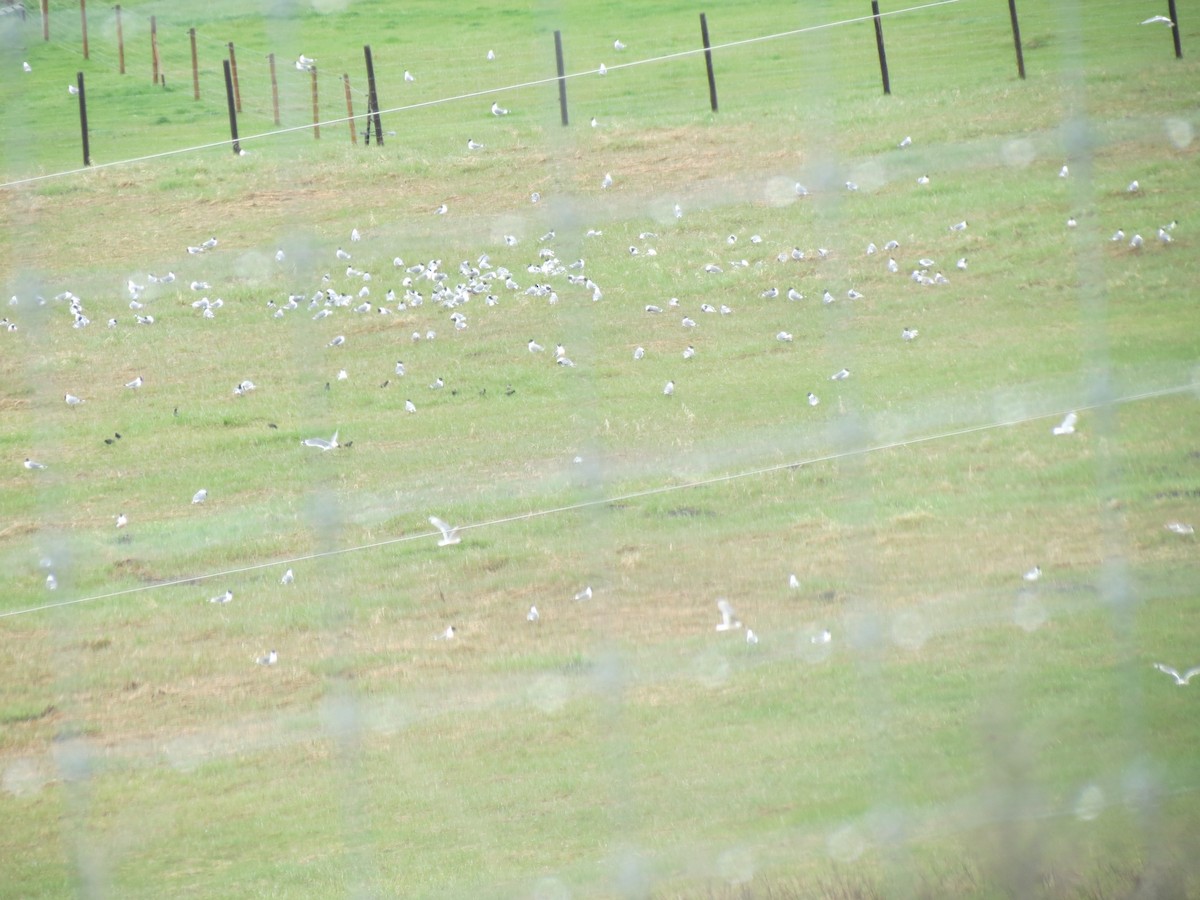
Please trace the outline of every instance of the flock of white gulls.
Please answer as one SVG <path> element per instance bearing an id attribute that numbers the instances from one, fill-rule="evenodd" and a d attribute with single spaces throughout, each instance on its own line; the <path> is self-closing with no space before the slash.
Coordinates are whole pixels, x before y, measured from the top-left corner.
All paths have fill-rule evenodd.
<path id="1" fill-rule="evenodd" d="M 357 266 L 354 254 L 339 245 L 332 256 L 343 273 L 341 279 L 325 273 L 320 288 L 267 301 L 268 314 L 276 319 L 304 314 L 315 322 L 407 313 L 409 317 L 445 316 L 456 333 L 472 326 L 467 312 L 473 305 L 500 306 L 506 296 L 520 295 L 539 298 L 552 305 L 560 302 L 559 291 L 600 302 L 605 292 L 587 271 L 585 258 L 563 263 L 553 249 L 556 235 L 552 229 L 537 241 L 536 257 L 512 268 L 493 262 L 489 251 L 448 268 L 440 258 L 407 264 L 397 255 L 386 275 Z M 758 259 L 729 258 L 728 267 L 776 273 L 784 280 L 804 278 L 804 271 L 793 266 L 806 260 L 815 265 L 836 255 L 828 248 L 803 249 L 797 245 L 768 251 L 763 236 L 754 233 L 746 239 Z M 108 317 L 107 328 L 154 326 L 159 322 L 148 310 L 156 301 L 182 291 L 174 271 L 129 278 L 125 285 L 131 318 Z M 894 238 L 879 246 L 872 242 L 865 247 L 865 256 L 887 258 L 881 265 L 892 276 L 908 271 L 907 281 L 919 288 L 935 288 L 950 282 L 934 260 L 923 255 L 906 265 L 897 259 L 905 251 Z M 672 298 L 644 305 L 645 316 L 677 315 L 683 334 L 692 333 L 708 315 L 720 319 L 734 314 L 732 307 Z M 199 278 L 179 283 L 198 296 L 189 306 L 202 318 L 217 319 L 225 301 L 212 295 L 212 282 Z M 758 644 L 759 635 L 740 621 L 728 599 L 719 598 L 717 632 L 743 632 L 747 644 Z M 67 289 L 53 298 L 56 304 L 66 304 L 73 328 L 82 329 L 93 324 L 82 299 Z M 773 284 L 755 291 L 759 300 L 800 304 L 807 298 L 797 287 Z M 325 453 L 352 445 L 340 442 L 338 428 L 330 435 L 304 438 L 300 445 Z M 431 515 L 427 520 L 440 532 L 439 548 L 461 544 L 461 529 Z M 643 231 L 629 248 L 630 257 L 656 257 L 656 233 Z M 1080 422 L 1076 412 L 1070 412 L 1051 430 L 1054 436 L 1073 436 Z M 11 298 L 12 316 L 0 322 L 0 331 L 17 332 L 22 300 Z M 188 257 L 201 257 L 218 249 L 217 237 L 186 247 Z M 556 343 L 552 361 L 560 367 L 575 368 L 563 343 Z M 411 332 L 412 343 L 436 341 L 437 329 L 426 326 Z M 1184 686 L 1200 668 L 1183 673 L 1157 663 L 1156 667 Z M 234 397 L 243 397 L 258 389 L 252 381 L 242 379 L 231 388 Z M 353 342 L 341 330 L 324 343 L 330 349 L 346 348 Z M 406 364 L 400 359 L 381 386 L 407 378 Z M 1175 222 L 1157 227 L 1158 244 L 1166 246 L 1171 243 Z M 971 227 L 965 219 L 945 225 L 945 235 L 960 236 Z M 1178 535 L 1194 535 L 1193 526 L 1173 521 L 1165 527 Z M 1146 252 L 1146 243 L 1137 232 L 1128 243 L 1129 252 Z M 123 386 L 137 392 L 152 381 L 139 374 Z M 546 345 L 531 337 L 525 348 L 533 357 L 544 353 Z M 920 331 L 905 325 L 898 334 L 903 342 L 915 342 Z M 229 588 L 208 602 L 222 606 L 233 601 L 234 591 Z M 67 391 L 64 402 L 77 410 L 87 399 Z M 821 305 L 840 303 L 840 297 L 827 288 L 822 292 Z M 811 636 L 813 644 L 831 643 L 832 634 L 826 629 Z M 836 384 L 852 376 L 844 366 L 827 377 Z M 24 469 L 45 471 L 47 464 L 26 456 Z M 208 490 L 200 487 L 190 499 L 195 506 L 207 502 Z M 703 272 L 719 276 L 725 269 L 711 261 L 701 266 Z M 794 334 L 782 329 L 773 335 L 775 342 L 792 343 Z M 666 398 L 675 396 L 678 384 L 671 378 L 661 389 Z M 1027 583 L 1039 580 L 1043 571 L 1037 565 L 1023 575 Z M 274 649 L 255 661 L 268 667 L 278 661 Z M 698 350 L 688 342 L 680 354 L 683 362 L 694 358 Z M 592 600 L 593 592 L 590 585 L 575 594 L 575 601 Z M 842 295 L 851 303 L 865 295 L 850 286 Z M 724 239 L 726 255 L 742 238 L 732 233 Z M 532 605 L 525 616 L 529 623 L 539 623 L 542 614 Z M 454 640 L 458 630 L 450 624 L 436 639 Z M 522 241 L 515 235 L 504 236 L 505 248 L 518 248 Z M 290 567 L 280 579 L 283 586 L 294 584 L 295 574 Z M 807 391 L 807 405 L 815 408 L 821 402 L 815 391 Z M 352 246 L 361 243 L 363 234 L 356 228 L 348 235 Z M 129 525 L 124 511 L 114 515 L 117 529 Z M 599 187 L 606 190 L 615 183 L 611 173 L 605 173 Z M 958 272 L 968 271 L 967 257 L 959 257 L 954 265 Z M 443 389 L 445 380 L 439 375 L 428 385 L 431 390 Z M 313 66 L 316 61 L 301 55 L 296 68 Z M 637 345 L 632 359 L 644 360 L 647 350 Z M 787 579 L 791 590 L 801 587 L 797 574 Z M 484 146 L 470 139 L 467 150 L 477 153 Z M 45 579 L 49 590 L 58 587 L 53 572 Z M 797 198 L 809 195 L 807 187 L 795 184 Z M 1126 187 L 1131 194 L 1142 191 L 1136 179 Z M 417 413 L 415 402 L 405 399 L 406 413 Z M 491 114 L 506 115 L 508 110 L 495 103 Z M 911 135 L 897 143 L 902 149 L 913 145 Z M 1118 228 L 1111 240 L 1125 241 L 1125 232 Z M 604 232 L 591 228 L 585 237 L 600 238 Z M 336 380 L 348 380 L 347 369 L 338 369 Z M 432 211 L 441 216 L 449 212 L 447 203 Z M 931 181 L 924 175 L 916 181 L 919 189 Z M 281 249 L 274 256 L 280 264 L 287 258 Z M 168 322 L 178 306 L 162 312 Z M 105 441 L 110 445 L 122 437 L 117 432 Z M 1064 165 L 1058 177 L 1070 177 L 1069 167 Z M 683 217 L 682 206 L 674 205 L 675 218 Z M 846 190 L 857 191 L 857 184 L 845 182 Z M 376 292 L 379 281 L 392 283 Z"/>

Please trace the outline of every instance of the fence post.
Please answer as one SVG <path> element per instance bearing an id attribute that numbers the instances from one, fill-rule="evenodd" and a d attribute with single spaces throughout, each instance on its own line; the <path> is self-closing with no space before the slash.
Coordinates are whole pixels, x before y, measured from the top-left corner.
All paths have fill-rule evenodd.
<path id="1" fill-rule="evenodd" d="M 702 42 L 703 43 L 709 90 L 711 108 L 713 112 L 718 112 L 718 104 L 708 27 L 705 13 L 701 13 L 700 18 Z"/>
<path id="2" fill-rule="evenodd" d="M 353 112 L 351 91 L 348 74 L 344 73 L 343 78 L 347 111 L 347 116 L 352 144 L 356 145 L 357 139 Z"/>
<path id="3" fill-rule="evenodd" d="M 80 116 L 83 162 L 85 167 L 91 167 L 90 151 L 84 81 L 84 74 L 81 70 L 77 75 L 77 88 Z"/>
<path id="4" fill-rule="evenodd" d="M 872 0 L 872 8 L 876 40 L 882 77 L 884 95 L 890 95 L 890 81 L 888 71 L 879 4 L 878 0 Z"/>
<path id="5" fill-rule="evenodd" d="M 159 81 L 159 57 L 157 45 L 157 33 L 156 16 L 151 16 L 151 39 L 152 61 L 152 73 L 153 83 L 157 85 Z"/>
<path id="6" fill-rule="evenodd" d="M 1178 22 L 1176 6 L 1176 0 L 1168 0 L 1168 10 L 1173 38 L 1175 56 L 1177 59 L 1182 58 L 1180 27 Z"/>
<path id="7" fill-rule="evenodd" d="M 270 75 L 274 123 L 278 127 L 281 123 L 279 109 L 278 87 L 276 73 L 276 64 L 274 52 L 268 55 Z"/>
<path id="8" fill-rule="evenodd" d="M 569 125 L 564 62 L 561 31 L 555 30 L 554 35 L 557 71 L 558 89 L 560 105 L 561 121 L 563 126 Z"/>
<path id="9" fill-rule="evenodd" d="M 189 34 L 191 50 L 194 100 L 200 100 L 200 94 L 198 72 L 198 64 L 196 38 L 196 32 L 194 27 L 189 28 Z"/>
<path id="10" fill-rule="evenodd" d="M 368 82 L 368 116 L 373 118 L 377 146 L 383 146 L 383 134 L 381 125 L 380 110 L 378 101 L 371 49 L 369 45 L 364 45 L 364 52 L 366 71 Z M 369 145 L 369 137 L 370 123 L 369 121 L 367 142 Z"/>
<path id="11" fill-rule="evenodd" d="M 228 48 L 235 101 L 238 113 L 242 113 L 242 106 L 240 96 L 240 90 L 237 69 L 235 50 L 233 42 L 228 42 Z"/>
<path id="12" fill-rule="evenodd" d="M 314 127 L 313 126 L 314 139 L 319 139 L 319 121 L 318 80 L 317 68 L 314 63 L 310 69 L 311 75 L 311 89 Z"/>
<path id="13" fill-rule="evenodd" d="M 223 64 L 228 109 L 233 153 L 238 156 L 242 155 L 238 136 L 236 112 L 230 61 L 226 59 Z"/>
<path id="14" fill-rule="evenodd" d="M 81 29 L 82 35 L 82 53 L 85 60 L 89 59 L 89 50 L 86 5 L 86 0 L 80 0 Z"/>
<path id="15" fill-rule="evenodd" d="M 49 41 L 49 13 L 48 0 L 41 0 L 41 8 L 43 32 L 43 41 Z"/>
<path id="16" fill-rule="evenodd" d="M 1017 62 L 1019 76 L 1022 80 L 1026 78 L 1025 66 L 1024 66 L 1022 42 L 1021 42 L 1017 10 L 1016 7 L 1016 0 L 1009 0 L 1009 9 Z"/>
<path id="17" fill-rule="evenodd" d="M 122 21 L 121 16 L 121 7 L 118 3 L 115 7 L 116 30 L 118 46 L 119 74 L 126 74 Z"/>

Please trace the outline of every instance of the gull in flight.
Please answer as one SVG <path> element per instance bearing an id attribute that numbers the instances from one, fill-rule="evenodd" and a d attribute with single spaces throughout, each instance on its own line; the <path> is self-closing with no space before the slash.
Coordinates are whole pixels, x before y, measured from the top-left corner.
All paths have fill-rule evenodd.
<path id="1" fill-rule="evenodd" d="M 331 438 L 328 440 L 321 438 L 309 438 L 301 441 L 302 445 L 308 447 L 313 447 L 325 451 L 338 448 L 340 446 L 338 442 L 338 432 L 336 429 Z"/>
<path id="2" fill-rule="evenodd" d="M 1076 413 L 1073 411 L 1067 414 L 1059 425 L 1052 428 L 1052 434 L 1056 435 L 1069 435 L 1075 433 L 1075 428 L 1078 418 Z"/>
<path id="3" fill-rule="evenodd" d="M 290 585 L 294 583 L 294 574 L 292 569 L 288 568 L 285 572 L 280 581 L 280 585 Z"/>
<path id="4" fill-rule="evenodd" d="M 461 539 L 458 533 L 458 527 L 450 525 L 436 516 L 429 516 L 429 522 L 441 531 L 442 537 L 437 546 L 447 546 L 460 543 Z"/>
<path id="5" fill-rule="evenodd" d="M 576 601 L 583 601 L 590 600 L 593 595 L 592 586 L 588 585 L 573 596 Z"/>
<path id="6" fill-rule="evenodd" d="M 233 591 L 228 589 L 223 593 L 210 599 L 208 602 L 218 604 L 225 604 L 230 602 L 233 598 Z"/>
<path id="7" fill-rule="evenodd" d="M 193 495 L 192 504 L 199 504 L 206 501 L 208 494 L 207 490 L 202 488 Z"/>
<path id="8" fill-rule="evenodd" d="M 30 458 L 26 458 L 24 461 L 24 467 L 29 470 L 42 470 L 46 468 L 45 465 Z"/>
<path id="9" fill-rule="evenodd" d="M 735 613 L 731 604 L 725 598 L 720 598 L 715 602 L 722 618 L 721 622 L 716 625 L 716 631 L 726 631 L 738 629 L 742 628 L 742 623 L 735 618 Z"/>
<path id="10" fill-rule="evenodd" d="M 275 665 L 278 659 L 276 650 L 271 649 L 267 655 L 257 658 L 256 663 L 260 665 L 269 666 Z"/>
<path id="11" fill-rule="evenodd" d="M 527 621 L 532 622 L 536 622 L 540 620 L 540 615 L 535 605 L 531 605 L 526 617 Z"/>
<path id="12" fill-rule="evenodd" d="M 497 116 L 503 116 L 508 114 L 509 110 L 500 106 L 497 101 L 492 104 L 491 111 L 492 115 Z"/>
<path id="13" fill-rule="evenodd" d="M 1176 534 L 1183 535 L 1191 535 L 1195 533 L 1195 529 L 1192 525 L 1180 522 L 1173 521 L 1165 525 L 1166 529 Z"/>
<path id="14" fill-rule="evenodd" d="M 1156 15 L 1141 22 L 1140 25 L 1164 24 L 1170 27 L 1174 27 L 1174 22 L 1168 17 L 1160 15 Z"/>
<path id="15" fill-rule="evenodd" d="M 446 628 L 446 630 L 435 637 L 434 640 L 450 640 L 454 638 L 456 633 L 456 629 L 452 624 Z"/>
<path id="16" fill-rule="evenodd" d="M 1155 663 L 1152 667 L 1174 678 L 1176 685 L 1181 686 L 1186 686 L 1192 677 L 1200 673 L 1200 665 L 1187 670 L 1182 675 L 1175 669 L 1160 663 Z"/>

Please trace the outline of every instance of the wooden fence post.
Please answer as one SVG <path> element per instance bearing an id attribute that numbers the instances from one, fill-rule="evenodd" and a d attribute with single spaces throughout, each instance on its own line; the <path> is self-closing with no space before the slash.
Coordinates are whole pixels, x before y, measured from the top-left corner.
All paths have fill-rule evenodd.
<path id="1" fill-rule="evenodd" d="M 43 32 L 43 41 L 49 41 L 49 11 L 48 0 L 41 0 L 41 8 Z"/>
<path id="2" fill-rule="evenodd" d="M 352 99 L 348 73 L 343 73 L 343 80 L 347 112 L 347 117 L 352 144 L 357 145 L 357 138 L 352 105 Z"/>
<path id="3" fill-rule="evenodd" d="M 152 62 L 152 73 L 153 83 L 157 85 L 159 81 L 159 57 L 157 43 L 157 31 L 156 16 L 151 16 L 151 40 Z"/>
<path id="4" fill-rule="evenodd" d="M 276 64 L 274 52 L 268 55 L 270 75 L 274 123 L 277 127 L 281 124 L 279 108 L 278 86 L 276 72 Z"/>
<path id="5" fill-rule="evenodd" d="M 86 0 L 80 0 L 81 29 L 82 37 L 82 53 L 85 60 L 89 59 L 89 50 L 86 5 Z"/>
<path id="6" fill-rule="evenodd" d="M 228 42 L 228 49 L 236 107 L 238 113 L 242 113 L 242 106 L 240 96 L 240 90 L 237 69 L 235 50 L 233 42 Z"/>
<path id="7" fill-rule="evenodd" d="M 1009 0 L 1009 9 L 1017 62 L 1019 76 L 1022 80 L 1026 78 L 1025 66 L 1024 65 L 1022 44 L 1020 34 L 1018 18 L 1016 7 L 1016 0 Z"/>
<path id="8" fill-rule="evenodd" d="M 311 76 L 311 89 L 314 127 L 313 128 L 314 139 L 319 139 L 319 124 L 318 77 L 317 68 L 314 63 L 310 68 Z"/>
<path id="9" fill-rule="evenodd" d="M 119 74 L 126 74 L 123 34 L 123 29 L 121 15 L 121 7 L 118 3 L 115 7 L 116 30 L 118 45 Z"/>
<path id="10" fill-rule="evenodd" d="M 702 43 L 703 43 L 709 90 L 711 108 L 713 112 L 718 112 L 718 104 L 708 27 L 705 13 L 701 13 L 700 16 Z"/>
<path id="11" fill-rule="evenodd" d="M 85 167 L 91 167 L 90 150 L 84 80 L 84 74 L 81 70 L 77 75 L 77 91 L 79 104 L 82 145 L 83 163 Z"/>
<path id="12" fill-rule="evenodd" d="M 223 67 L 226 89 L 227 102 L 233 151 L 235 155 L 242 155 L 238 136 L 236 112 L 230 62 L 227 58 L 223 63 Z"/>
<path id="13" fill-rule="evenodd" d="M 200 93 L 198 73 L 198 63 L 196 39 L 196 29 L 193 27 L 189 29 L 189 34 L 191 50 L 194 100 L 200 100 Z"/>
<path id="14" fill-rule="evenodd" d="M 890 96 L 890 82 L 886 57 L 879 4 L 878 0 L 872 0 L 872 8 L 877 47 L 881 70 L 884 94 Z"/>
<path id="15" fill-rule="evenodd" d="M 562 126 L 569 125 L 566 86 L 565 71 L 563 53 L 561 31 L 555 30 L 554 34 L 559 97 Z"/>

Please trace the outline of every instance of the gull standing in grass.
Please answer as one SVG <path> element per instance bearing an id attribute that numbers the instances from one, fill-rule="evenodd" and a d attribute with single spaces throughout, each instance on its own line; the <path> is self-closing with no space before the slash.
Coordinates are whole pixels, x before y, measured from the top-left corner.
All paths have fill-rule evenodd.
<path id="1" fill-rule="evenodd" d="M 120 513 L 115 516 L 115 523 L 117 530 L 126 527 L 128 521 L 127 517 L 124 513 Z"/>
<path id="2" fill-rule="evenodd" d="M 576 601 L 583 601 L 590 600 L 593 595 L 592 586 L 588 585 L 573 596 Z"/>
<path id="3" fill-rule="evenodd" d="M 203 503 L 207 500 L 208 494 L 207 490 L 202 488 L 196 492 L 191 500 L 192 504 L 199 504 Z"/>
<path id="4" fill-rule="evenodd" d="M 282 585 L 292 585 L 294 582 L 294 574 L 292 568 L 288 568 L 281 578 L 280 583 Z"/>
<path id="5" fill-rule="evenodd" d="M 458 527 L 450 525 L 436 516 L 429 516 L 429 522 L 437 528 L 441 532 L 442 536 L 438 543 L 439 547 L 452 545 L 460 543 L 461 539 L 458 533 Z"/>
<path id="6" fill-rule="evenodd" d="M 210 598 L 209 602 L 216 604 L 226 604 L 232 601 L 234 595 L 232 591 L 227 589 L 226 591 L 216 597 Z"/>
<path id="7" fill-rule="evenodd" d="M 1192 677 L 1200 673 L 1200 666 L 1190 668 L 1181 675 L 1176 669 L 1160 663 L 1154 663 L 1152 667 L 1174 678 L 1176 685 L 1181 686 L 1186 686 Z"/>
<path id="8" fill-rule="evenodd" d="M 85 402 L 84 400 L 70 393 L 66 393 L 64 396 L 65 401 L 68 406 L 75 407 Z"/>
<path id="9" fill-rule="evenodd" d="M 139 375 L 129 382 L 125 384 L 125 387 L 129 389 L 136 390 L 143 386 L 144 382 L 143 378 Z"/>
<path id="10" fill-rule="evenodd" d="M 493 102 L 491 109 L 491 114 L 494 116 L 504 116 L 509 114 L 509 110 L 500 106 L 497 102 Z"/>
<path id="11" fill-rule="evenodd" d="M 456 633 L 456 627 L 450 624 L 441 634 L 435 636 L 434 640 L 450 640 L 454 638 Z"/>
<path id="12" fill-rule="evenodd" d="M 527 621 L 535 623 L 539 621 L 540 615 L 535 605 L 532 604 L 526 616 Z"/>
<path id="13" fill-rule="evenodd" d="M 257 665 L 272 666 L 276 664 L 278 658 L 277 653 L 273 648 L 264 656 L 256 658 Z"/>
<path id="14" fill-rule="evenodd" d="M 1174 521 L 1165 525 L 1166 529 L 1176 534 L 1185 536 L 1189 535 L 1193 535 L 1195 531 L 1194 526 L 1185 523 Z"/>
<path id="15" fill-rule="evenodd" d="M 807 396 L 807 400 L 808 404 L 812 407 L 816 407 L 820 402 L 819 398 L 812 392 L 808 392 Z"/>
<path id="16" fill-rule="evenodd" d="M 1040 566 L 1035 566 L 1024 573 L 1023 578 L 1026 582 L 1035 582 L 1040 579 L 1042 572 Z"/>
<path id="17" fill-rule="evenodd" d="M 43 470 L 47 468 L 46 465 L 27 457 L 24 461 L 24 467 L 29 470 Z"/>

